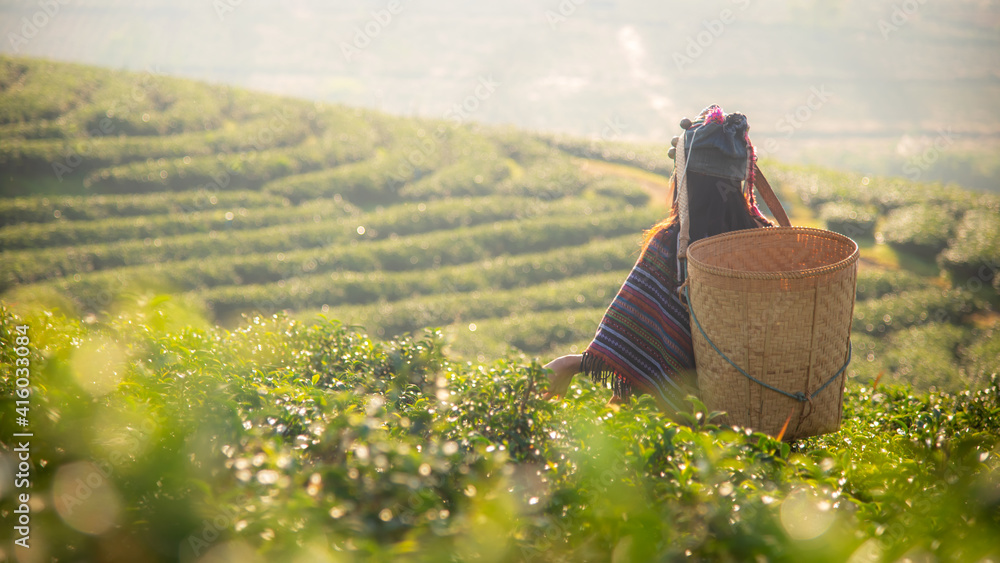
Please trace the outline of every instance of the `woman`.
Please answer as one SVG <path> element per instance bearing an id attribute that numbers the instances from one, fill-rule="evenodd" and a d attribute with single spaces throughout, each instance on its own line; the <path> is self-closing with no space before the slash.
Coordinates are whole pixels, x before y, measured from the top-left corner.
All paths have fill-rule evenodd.
<path id="1" fill-rule="evenodd" d="M 731 231 L 773 225 L 758 211 L 753 194 L 756 154 L 748 135 L 749 126 L 744 115 L 736 113 L 726 115 L 718 105 L 705 108 L 696 121 L 682 120 L 684 143 L 675 136 L 669 155 L 676 160 L 668 198 L 672 208 L 667 218 L 646 232 L 640 257 L 602 319 L 594 339 L 584 353 L 562 356 L 547 364 L 550 385 L 547 397 L 564 395 L 574 374 L 584 372 L 603 384 L 610 383 L 613 390 L 612 403 L 626 402 L 634 392 L 651 394 L 665 412 L 677 411 L 696 386 L 694 358 L 688 312 L 678 291 L 685 279 L 683 263 L 687 245 L 702 238 Z"/>

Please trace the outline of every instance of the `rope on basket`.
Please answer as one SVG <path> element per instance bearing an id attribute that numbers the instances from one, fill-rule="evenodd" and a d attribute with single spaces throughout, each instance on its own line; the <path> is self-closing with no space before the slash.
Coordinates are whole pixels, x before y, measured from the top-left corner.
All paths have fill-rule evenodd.
<path id="1" fill-rule="evenodd" d="M 701 334 L 718 355 L 724 359 L 744 376 L 754 382 L 766 388 L 801 402 L 809 402 L 839 377 L 846 369 L 851 361 L 853 348 L 851 340 L 848 341 L 848 355 L 846 361 L 837 372 L 815 391 L 808 395 L 802 391 L 791 393 L 770 385 L 752 376 L 734 362 L 715 345 L 702 327 L 694 311 L 689 294 L 689 287 L 686 282 L 683 291 L 690 315 L 694 321 Z M 685 260 L 683 264 L 686 276 L 687 264 Z"/>

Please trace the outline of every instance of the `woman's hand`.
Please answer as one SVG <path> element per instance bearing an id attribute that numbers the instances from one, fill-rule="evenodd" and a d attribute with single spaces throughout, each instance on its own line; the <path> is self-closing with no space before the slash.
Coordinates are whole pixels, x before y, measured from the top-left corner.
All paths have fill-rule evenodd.
<path id="1" fill-rule="evenodd" d="M 574 375 L 580 372 L 580 368 L 582 359 L 582 355 L 578 354 L 573 354 L 560 357 L 547 364 L 543 367 L 548 370 L 549 388 L 542 399 L 547 399 L 564 395 L 568 388 Z"/>

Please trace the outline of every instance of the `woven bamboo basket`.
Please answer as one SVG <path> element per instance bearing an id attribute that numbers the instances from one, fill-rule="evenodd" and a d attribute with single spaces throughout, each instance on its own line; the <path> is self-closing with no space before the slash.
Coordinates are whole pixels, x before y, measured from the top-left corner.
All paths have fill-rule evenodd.
<path id="1" fill-rule="evenodd" d="M 709 410 L 725 411 L 721 424 L 744 426 L 789 440 L 836 431 L 841 422 L 846 367 L 850 360 L 850 333 L 856 289 L 858 246 L 853 240 L 830 231 L 796 227 L 781 227 L 736 231 L 699 240 L 687 249 L 688 293 L 699 388 Z"/>

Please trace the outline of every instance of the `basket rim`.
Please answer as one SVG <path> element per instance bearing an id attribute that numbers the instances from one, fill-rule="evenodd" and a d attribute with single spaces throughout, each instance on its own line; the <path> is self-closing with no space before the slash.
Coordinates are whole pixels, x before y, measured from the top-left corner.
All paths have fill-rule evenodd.
<path id="1" fill-rule="evenodd" d="M 804 279 L 829 274 L 847 268 L 858 261 L 860 254 L 859 246 L 853 239 L 835 232 L 823 229 L 791 226 L 792 227 L 771 227 L 734 231 L 705 238 L 695 242 L 687 249 L 686 259 L 689 266 L 710 274 L 729 278 L 763 280 Z M 765 236 L 799 235 L 806 234 L 822 238 L 831 239 L 848 245 L 852 250 L 849 256 L 835 263 L 807 269 L 788 271 L 759 271 L 751 272 L 709 265 L 692 256 L 699 248 L 731 239 L 747 239 Z"/>

